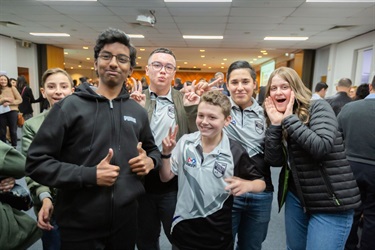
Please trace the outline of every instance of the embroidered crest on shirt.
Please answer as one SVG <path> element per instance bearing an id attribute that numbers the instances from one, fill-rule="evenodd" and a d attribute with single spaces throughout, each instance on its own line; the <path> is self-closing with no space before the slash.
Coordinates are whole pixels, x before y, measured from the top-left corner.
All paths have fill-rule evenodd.
<path id="1" fill-rule="evenodd" d="M 173 105 L 169 105 L 168 108 L 168 112 L 167 113 L 170 118 L 173 119 L 175 118 L 175 110 Z"/>
<path id="2" fill-rule="evenodd" d="M 230 123 L 234 125 L 235 126 L 236 125 L 236 121 L 232 118 Z"/>
<path id="3" fill-rule="evenodd" d="M 213 172 L 214 176 L 218 178 L 220 178 L 224 176 L 226 168 L 227 168 L 227 164 L 218 162 L 216 161 L 214 165 Z"/>
<path id="4" fill-rule="evenodd" d="M 256 120 L 255 121 L 255 129 L 258 134 L 263 134 L 264 132 L 264 124 L 262 120 L 258 119 Z"/>

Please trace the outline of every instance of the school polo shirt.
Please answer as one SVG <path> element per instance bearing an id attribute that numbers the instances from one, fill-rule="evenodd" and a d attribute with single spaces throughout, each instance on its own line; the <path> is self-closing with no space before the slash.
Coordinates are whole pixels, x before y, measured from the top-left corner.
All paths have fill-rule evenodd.
<path id="1" fill-rule="evenodd" d="M 194 241 L 193 236 L 196 232 L 196 225 L 202 231 L 200 239 L 193 243 L 188 244 L 196 244 L 199 240 L 205 246 L 205 239 L 209 239 L 217 237 L 217 244 L 221 245 L 223 243 L 227 244 L 232 241 L 231 230 L 231 221 L 230 214 L 232 198 L 227 201 L 231 194 L 224 189 L 228 184 L 223 180 L 234 175 L 234 163 L 232 154 L 230 148 L 229 138 L 223 133 L 223 138 L 216 148 L 209 153 L 204 153 L 201 144 L 201 135 L 199 131 L 194 133 L 185 135 L 181 137 L 172 153 L 171 164 L 171 169 L 174 174 L 178 175 L 178 191 L 176 208 L 172 224 L 172 233 L 176 228 L 177 234 L 181 229 L 185 232 L 183 237 L 178 237 L 176 245 L 181 247 L 180 243 L 186 241 Z M 225 210 L 222 209 L 225 203 Z M 207 218 L 200 220 L 197 218 Z M 224 230 L 229 232 L 222 232 Z"/>
<path id="2" fill-rule="evenodd" d="M 248 153 L 250 157 L 251 157 L 257 154 L 264 154 L 264 142 L 266 126 L 263 107 L 262 108 L 253 97 L 252 100 L 253 104 L 241 111 L 240 107 L 230 98 L 231 104 L 232 104 L 231 111 L 231 115 L 232 119 L 228 127 L 224 127 L 224 130 L 229 137 L 241 143 Z"/>
<path id="3" fill-rule="evenodd" d="M 158 96 L 150 90 L 150 96 L 151 100 L 156 102 L 155 106 L 150 123 L 150 127 L 154 137 L 155 143 L 158 147 L 161 152 L 162 149 L 162 140 L 167 136 L 170 127 L 174 128 L 175 124 L 176 124 L 174 104 L 172 100 L 171 92 L 170 90 L 166 96 Z"/>

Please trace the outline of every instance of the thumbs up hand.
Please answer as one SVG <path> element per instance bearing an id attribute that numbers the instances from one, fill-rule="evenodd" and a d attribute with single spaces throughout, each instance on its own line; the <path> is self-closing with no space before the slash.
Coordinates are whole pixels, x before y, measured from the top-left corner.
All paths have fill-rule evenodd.
<path id="1" fill-rule="evenodd" d="M 140 141 L 137 146 L 137 149 L 139 154 L 138 156 L 131 159 L 128 162 L 132 171 L 133 172 L 141 176 L 146 175 L 154 168 L 154 164 L 153 160 L 149 157 L 148 158 L 146 151 L 142 148 L 142 144 Z"/>
<path id="2" fill-rule="evenodd" d="M 97 166 L 97 185 L 102 186 L 112 186 L 115 182 L 119 174 L 120 169 L 119 166 L 109 164 L 114 154 L 112 149 L 110 148 L 107 155 Z"/>

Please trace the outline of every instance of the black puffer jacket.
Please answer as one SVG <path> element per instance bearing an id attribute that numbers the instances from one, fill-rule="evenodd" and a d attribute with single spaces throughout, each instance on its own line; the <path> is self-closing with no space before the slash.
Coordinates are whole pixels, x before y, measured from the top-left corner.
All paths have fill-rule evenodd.
<path id="1" fill-rule="evenodd" d="M 316 100 L 311 103 L 310 111 L 310 121 L 306 126 L 300 121 L 296 115 L 292 115 L 283 120 L 282 126 L 270 126 L 266 132 L 265 149 L 265 159 L 273 166 L 283 166 L 279 181 L 279 205 L 282 206 L 288 184 L 285 180 L 287 174 L 294 182 L 295 188 L 302 205 L 307 212 L 333 212 L 342 211 L 355 208 L 360 205 L 360 196 L 358 188 L 349 164 L 346 158 L 342 136 L 338 131 L 338 125 L 334 112 L 328 103 L 323 100 Z M 287 150 L 284 150 L 282 139 L 282 130 L 285 129 L 288 135 L 287 142 Z M 289 161 L 289 169 L 287 166 Z"/>

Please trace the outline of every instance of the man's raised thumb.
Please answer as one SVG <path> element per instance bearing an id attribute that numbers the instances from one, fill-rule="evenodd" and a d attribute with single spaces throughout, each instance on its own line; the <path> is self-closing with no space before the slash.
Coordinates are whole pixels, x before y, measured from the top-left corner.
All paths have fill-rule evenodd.
<path id="1" fill-rule="evenodd" d="M 137 147 L 137 151 L 138 149 L 139 154 L 141 154 L 145 152 L 142 147 L 142 142 L 138 142 Z"/>
<path id="2" fill-rule="evenodd" d="M 111 160 L 114 154 L 113 151 L 112 147 L 111 149 L 110 147 L 107 155 L 103 160 L 109 163 L 110 163 Z"/>

